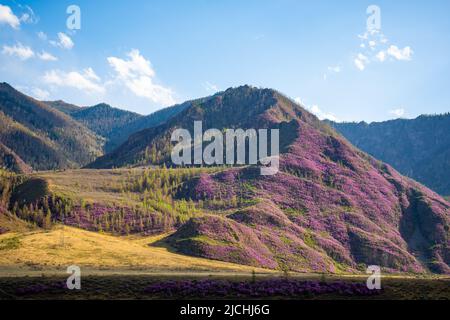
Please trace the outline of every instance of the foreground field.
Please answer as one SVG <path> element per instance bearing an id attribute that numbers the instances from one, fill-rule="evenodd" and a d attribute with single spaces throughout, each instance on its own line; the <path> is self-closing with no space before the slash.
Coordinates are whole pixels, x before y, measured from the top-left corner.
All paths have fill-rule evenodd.
<path id="1" fill-rule="evenodd" d="M 369 292 L 365 285 L 366 275 L 330 275 L 287 273 L 281 274 L 273 271 L 200 258 L 196 258 L 174 253 L 160 242 L 165 235 L 147 237 L 137 236 L 114 236 L 66 226 L 57 226 L 50 231 L 22 229 L 16 232 L 9 232 L 0 236 L 0 299 L 195 299 L 213 298 L 219 299 L 359 299 L 450 299 L 450 279 L 445 277 L 431 276 L 422 277 L 399 275 L 390 275 L 382 279 L 382 290 L 378 292 Z M 67 278 L 66 268 L 71 265 L 79 265 L 82 271 L 82 291 L 71 291 L 64 286 Z"/>
<path id="2" fill-rule="evenodd" d="M 225 274 L 208 276 L 191 274 L 190 276 L 173 274 L 164 276 L 158 275 L 123 275 L 83 276 L 81 282 L 81 290 L 68 290 L 65 286 L 66 278 L 61 276 L 41 277 L 12 277 L 0 278 L 0 299 L 72 299 L 187 299 L 191 300 L 206 299 L 239 299 L 247 300 L 251 299 L 318 300 L 348 300 L 353 299 L 362 300 L 450 300 L 450 279 L 382 278 L 382 290 L 368 290 L 365 286 L 365 278 L 353 277 L 326 277 L 315 275 L 305 275 L 285 277 L 264 275 L 233 275 Z"/>
<path id="3" fill-rule="evenodd" d="M 37 274 L 53 275 L 58 274 L 64 274 L 67 267 L 71 265 L 79 265 L 85 274 L 137 273 L 206 272 L 222 272 L 245 273 L 250 274 L 253 270 L 266 273 L 271 271 L 228 263 L 186 256 L 174 253 L 167 248 L 155 245 L 164 236 L 146 237 L 118 237 L 83 230 L 65 226 L 64 228 L 58 227 L 51 231 L 34 231 L 22 233 L 7 233 L 0 236 L 0 276 L 21 276 Z"/>

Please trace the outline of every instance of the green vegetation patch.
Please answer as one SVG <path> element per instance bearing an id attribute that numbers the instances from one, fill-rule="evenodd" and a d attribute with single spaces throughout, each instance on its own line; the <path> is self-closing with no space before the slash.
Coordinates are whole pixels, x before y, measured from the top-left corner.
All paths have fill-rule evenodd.
<path id="1" fill-rule="evenodd" d="M 16 236 L 14 237 L 12 237 L 0 240 L 0 251 L 12 250 L 17 249 L 19 248 L 21 244 L 20 237 Z"/>
<path id="2" fill-rule="evenodd" d="M 307 232 L 304 236 L 304 240 L 305 244 L 312 248 L 316 247 L 316 245 L 317 245 L 313 236 L 311 233 Z"/>
<path id="3" fill-rule="evenodd" d="M 295 217 L 304 216 L 307 212 L 307 210 L 305 209 L 301 209 L 287 208 L 283 210 L 288 217 Z"/>
<path id="4" fill-rule="evenodd" d="M 197 236 L 189 238 L 189 240 L 194 241 L 202 242 L 203 243 L 214 246 L 229 246 L 231 243 L 224 241 L 213 239 L 204 235 L 197 235 Z"/>
<path id="5" fill-rule="evenodd" d="M 11 203 L 19 203 L 19 205 L 28 205 L 35 202 L 49 194 L 48 184 L 47 181 L 41 178 L 34 178 L 34 177 L 27 180 L 20 185 L 16 187 L 12 195 Z"/>

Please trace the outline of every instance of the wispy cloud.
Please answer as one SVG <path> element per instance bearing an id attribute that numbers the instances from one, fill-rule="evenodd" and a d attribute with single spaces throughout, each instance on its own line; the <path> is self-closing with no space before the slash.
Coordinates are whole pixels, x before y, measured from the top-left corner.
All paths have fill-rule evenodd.
<path id="1" fill-rule="evenodd" d="M 38 54 L 39 59 L 46 61 L 57 61 L 58 59 L 58 58 L 51 54 L 45 51 L 42 51 L 42 52 Z"/>
<path id="2" fill-rule="evenodd" d="M 45 100 L 49 98 L 50 94 L 48 91 L 38 88 L 32 88 L 31 91 L 31 95 L 35 98 L 39 100 Z"/>
<path id="3" fill-rule="evenodd" d="M 330 66 L 327 68 L 327 72 L 323 74 L 323 79 L 326 80 L 329 78 L 327 77 L 340 73 L 342 71 L 342 67 L 340 65 L 336 65 L 334 66 Z"/>
<path id="4" fill-rule="evenodd" d="M 403 60 L 407 61 L 411 60 L 413 52 L 411 48 L 408 46 L 402 49 L 399 49 L 397 46 L 393 45 L 392 45 L 388 48 L 387 53 L 387 54 L 393 57 L 398 60 Z"/>
<path id="5" fill-rule="evenodd" d="M 2 53 L 6 55 L 13 56 L 15 56 L 22 60 L 27 60 L 33 57 L 34 57 L 35 54 L 31 48 L 27 46 L 25 46 L 19 42 L 13 46 L 9 46 L 5 45 L 3 47 Z"/>
<path id="6" fill-rule="evenodd" d="M 76 71 L 66 72 L 59 70 L 52 70 L 45 73 L 43 77 L 43 81 L 47 84 L 59 87 L 68 87 L 92 93 L 104 93 L 105 90 L 103 86 L 100 82 L 100 79 L 91 68 L 87 68 L 80 72 Z"/>
<path id="7" fill-rule="evenodd" d="M 60 32 L 56 35 L 58 36 L 58 40 L 52 40 L 51 39 L 50 44 L 56 47 L 58 47 L 69 50 L 73 48 L 74 47 L 74 43 L 72 39 L 66 34 L 62 32 Z"/>
<path id="8" fill-rule="evenodd" d="M 115 83 L 116 82 L 123 84 L 138 97 L 146 98 L 152 102 L 164 105 L 165 106 L 175 104 L 174 93 L 171 89 L 155 83 L 156 73 L 152 67 L 151 62 L 143 57 L 137 49 L 132 49 L 127 55 L 128 59 L 123 59 L 116 57 L 108 57 L 107 60 L 116 73 Z"/>
<path id="9" fill-rule="evenodd" d="M 378 62 L 393 61 L 412 61 L 413 51 L 410 46 L 406 46 L 402 49 L 396 45 L 390 44 L 388 38 L 379 30 L 373 29 L 367 31 L 362 35 L 358 35 L 358 37 L 361 41 L 360 46 L 361 52 L 357 54 L 354 59 L 354 63 L 357 69 L 361 71 L 365 70 L 367 65 L 372 61 Z"/>
<path id="10" fill-rule="evenodd" d="M 380 51 L 376 56 L 376 58 L 379 60 L 377 61 L 384 62 L 386 59 L 386 52 L 384 51 Z"/>
<path id="11" fill-rule="evenodd" d="M 219 90 L 218 86 L 207 81 L 204 84 L 203 82 L 203 86 L 206 91 L 215 93 L 216 92 L 220 91 Z"/>
<path id="12" fill-rule="evenodd" d="M 4 45 L 2 50 L 2 54 L 11 56 L 19 58 L 21 60 L 28 60 L 28 59 L 36 57 L 44 61 L 55 61 L 59 60 L 53 55 L 45 51 L 36 54 L 31 47 L 23 45 L 23 44 L 19 42 L 14 45 L 8 46 L 9 45 Z"/>
<path id="13" fill-rule="evenodd" d="M 47 34 L 42 31 L 39 31 L 37 34 L 39 39 L 40 39 L 44 41 L 46 41 L 48 38 Z"/>
<path id="14" fill-rule="evenodd" d="M 361 71 L 363 71 L 366 67 L 366 65 L 370 62 L 368 57 L 361 53 L 360 52 L 354 60 L 354 63 L 357 68 Z"/>
<path id="15" fill-rule="evenodd" d="M 18 29 L 20 25 L 20 19 L 14 14 L 9 6 L 4 5 L 0 4 L 0 25 L 2 24 L 6 24 L 13 28 L 14 29 Z"/>
<path id="16" fill-rule="evenodd" d="M 405 110 L 402 108 L 397 108 L 399 109 L 394 109 L 389 111 L 389 114 L 393 115 L 397 117 L 401 117 L 405 114 Z"/>
<path id="17" fill-rule="evenodd" d="M 294 101 L 315 115 L 321 120 L 327 119 L 336 122 L 340 121 L 335 115 L 331 113 L 325 112 L 317 105 L 311 105 L 313 106 L 306 105 L 300 97 L 298 97 L 294 99 Z"/>

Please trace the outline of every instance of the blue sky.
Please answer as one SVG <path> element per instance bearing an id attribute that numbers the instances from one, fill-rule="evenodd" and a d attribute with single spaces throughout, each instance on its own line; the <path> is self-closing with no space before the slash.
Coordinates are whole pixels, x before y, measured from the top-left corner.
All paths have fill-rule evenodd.
<path id="1" fill-rule="evenodd" d="M 216 91 L 244 84 L 274 88 L 299 101 L 322 118 L 326 117 L 343 121 L 378 121 L 400 117 L 411 118 L 421 114 L 450 112 L 450 93 L 448 89 L 450 76 L 450 2 L 445 0 L 423 1 L 296 1 L 292 0 L 270 1 L 259 0 L 123 1 L 17 1 L 0 0 L 0 79 L 37 98 L 53 100 L 60 99 L 84 106 L 105 102 L 117 107 L 147 114 L 174 103 L 212 94 Z M 366 22 L 369 16 L 366 12 L 368 5 L 377 5 L 381 11 L 381 30 L 371 33 L 367 31 Z M 73 4 L 81 8 L 81 30 L 69 30 L 66 25 L 68 6 Z"/>

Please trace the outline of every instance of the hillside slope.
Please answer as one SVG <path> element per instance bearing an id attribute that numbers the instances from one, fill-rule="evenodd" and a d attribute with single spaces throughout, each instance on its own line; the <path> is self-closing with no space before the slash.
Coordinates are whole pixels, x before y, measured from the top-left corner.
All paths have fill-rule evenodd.
<path id="1" fill-rule="evenodd" d="M 75 120 L 105 139 L 105 144 L 104 148 L 106 152 L 111 152 L 121 144 L 127 140 L 129 136 L 141 130 L 157 126 L 163 123 L 189 106 L 189 102 L 159 110 L 149 115 L 145 116 L 125 110 L 115 108 L 107 104 L 103 103 L 90 107 L 79 107 L 59 100 L 57 101 L 49 101 L 43 102 L 49 106 L 67 114 Z"/>
<path id="2" fill-rule="evenodd" d="M 82 110 L 83 108 L 66 102 L 62 100 L 59 100 L 55 101 L 41 101 L 45 104 L 62 112 L 69 115 L 78 111 Z"/>
<path id="3" fill-rule="evenodd" d="M 22 173 L 30 173 L 33 169 L 29 166 L 13 151 L 4 145 L 0 142 L 0 169 L 5 169 L 13 172 Z"/>
<path id="4" fill-rule="evenodd" d="M 138 132 L 142 130 L 158 126 L 164 123 L 173 117 L 180 113 L 191 105 L 193 101 L 187 101 L 187 102 L 162 109 L 150 114 L 150 115 L 140 117 L 131 122 L 127 123 L 113 131 L 109 138 L 109 140 L 106 145 L 106 151 L 113 151 L 126 141 L 129 137 Z"/>
<path id="5" fill-rule="evenodd" d="M 281 128 L 281 172 L 273 176 L 260 176 L 257 168 L 230 169 L 222 173 L 206 174 L 193 180 L 180 191 L 179 197 L 199 201 L 238 204 L 216 212 L 217 204 L 210 208 L 211 215 L 190 218 L 168 241 L 181 252 L 221 260 L 265 267 L 301 271 L 330 271 L 363 269 L 365 265 L 377 264 L 388 270 L 396 271 L 449 273 L 450 255 L 449 246 L 450 204 L 436 194 L 415 182 L 403 177 L 390 167 L 359 151 L 338 134 L 300 106 L 273 90 L 244 86 L 225 91 L 204 102 L 194 104 L 161 126 L 141 131 L 133 136 L 116 151 L 97 160 L 92 166 L 107 167 L 158 162 L 170 164 L 170 134 L 174 128 L 192 129 L 194 120 L 202 120 L 204 128 Z M 160 152 L 155 159 L 145 156 L 155 146 Z"/>
<path id="6" fill-rule="evenodd" d="M 171 147 L 170 138 L 172 131 L 178 128 L 184 128 L 192 131 L 194 120 L 202 120 L 204 130 L 211 128 L 249 128 L 258 123 L 254 117 L 274 103 L 273 90 L 268 89 L 256 91 L 249 86 L 244 86 L 237 89 L 230 89 L 224 92 L 208 97 L 186 102 L 179 106 L 183 106 L 182 110 L 160 125 L 145 129 L 130 136 L 127 141 L 112 152 L 101 157 L 86 167 L 91 168 L 110 168 L 131 165 L 165 164 L 170 165 L 170 153 Z M 296 112 L 302 112 L 299 107 L 297 111 L 293 109 L 292 114 L 287 113 L 283 115 L 286 119 L 291 120 L 296 117 Z M 262 118 L 261 125 L 268 122 Z M 303 115 L 309 117 L 308 113 Z"/>
<path id="7" fill-rule="evenodd" d="M 74 262 L 85 270 L 112 270 L 116 274 L 122 271 L 129 271 L 152 273 L 191 272 L 240 272 L 250 274 L 254 268 L 229 263 L 190 257 L 171 252 L 166 248 L 152 245 L 162 237 L 139 237 L 133 238 L 117 237 L 81 230 L 67 226 L 63 228 L 57 228 L 49 232 L 40 231 L 0 234 L 0 244 L 9 243 L 9 247 L 1 248 L 2 252 L 0 256 L 0 276 L 3 271 L 16 273 L 29 272 L 30 266 L 34 266 L 34 270 L 42 268 L 39 274 L 63 271 Z M 260 270 L 255 271 L 269 273 L 271 270 Z"/>
<path id="8" fill-rule="evenodd" d="M 422 183 L 442 195 L 450 195 L 450 113 L 440 115 L 421 116 L 412 120 L 401 119 L 369 124 L 364 122 L 356 123 L 331 123 L 331 125 L 349 140 L 355 146 L 379 159 L 388 163 L 402 173 Z"/>
<path id="9" fill-rule="evenodd" d="M 19 92 L 6 83 L 0 83 L 0 142 L 13 151 L 27 164 L 37 170 L 76 167 L 90 162 L 102 153 L 102 140 L 88 129 L 63 113 Z"/>
<path id="10" fill-rule="evenodd" d="M 131 124 L 142 117 L 141 115 L 132 112 L 114 108 L 106 104 L 99 104 L 94 106 L 82 108 L 71 113 L 72 118 L 83 124 L 94 132 L 106 139 L 106 146 L 105 144 L 106 151 L 109 151 L 115 147 L 117 143 L 115 138 L 119 133 L 123 131 L 126 126 Z"/>

